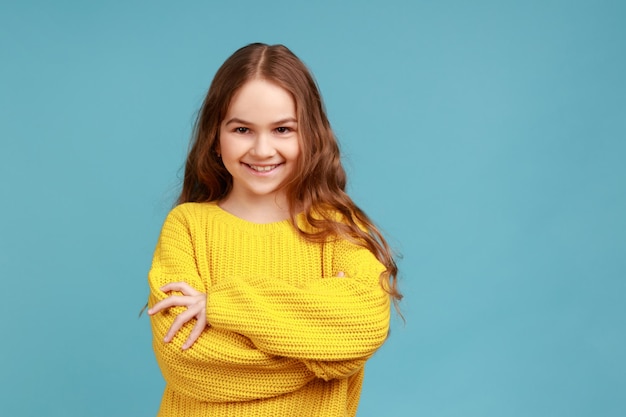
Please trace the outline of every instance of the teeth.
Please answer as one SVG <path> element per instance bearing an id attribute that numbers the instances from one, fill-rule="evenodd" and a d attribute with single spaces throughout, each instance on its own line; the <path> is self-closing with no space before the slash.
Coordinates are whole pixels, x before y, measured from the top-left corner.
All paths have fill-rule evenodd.
<path id="1" fill-rule="evenodd" d="M 264 166 L 260 166 L 250 165 L 248 166 L 258 172 L 266 172 L 270 171 L 275 168 L 276 168 L 277 165 Z"/>

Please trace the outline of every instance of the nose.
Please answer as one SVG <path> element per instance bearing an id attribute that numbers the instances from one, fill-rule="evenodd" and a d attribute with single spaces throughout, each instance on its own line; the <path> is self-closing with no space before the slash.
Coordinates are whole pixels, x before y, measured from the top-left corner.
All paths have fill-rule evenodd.
<path id="1" fill-rule="evenodd" d="M 254 156 L 258 158 L 268 158 L 273 156 L 276 152 L 274 146 L 273 148 L 272 139 L 269 134 L 261 133 L 256 136 L 253 144 L 249 152 Z"/>

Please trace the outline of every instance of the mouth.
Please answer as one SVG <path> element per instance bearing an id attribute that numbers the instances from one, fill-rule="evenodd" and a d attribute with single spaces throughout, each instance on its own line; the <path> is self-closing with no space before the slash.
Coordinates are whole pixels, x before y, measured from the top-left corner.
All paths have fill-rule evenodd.
<path id="1" fill-rule="evenodd" d="M 244 163 L 247 167 L 259 173 L 267 173 L 272 171 L 282 164 L 264 165 L 256 165 Z"/>

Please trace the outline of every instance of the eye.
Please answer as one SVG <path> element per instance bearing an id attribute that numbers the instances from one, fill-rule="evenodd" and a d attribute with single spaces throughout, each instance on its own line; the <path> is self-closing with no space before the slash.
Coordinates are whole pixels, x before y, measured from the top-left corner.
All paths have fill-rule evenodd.
<path id="1" fill-rule="evenodd" d="M 294 129 L 288 128 L 290 127 L 280 126 L 282 127 L 277 127 L 276 130 L 278 133 L 283 134 L 291 132 Z"/>
<path id="2" fill-rule="evenodd" d="M 249 132 L 249 129 L 245 127 L 236 127 L 234 130 L 234 132 L 244 134 Z"/>

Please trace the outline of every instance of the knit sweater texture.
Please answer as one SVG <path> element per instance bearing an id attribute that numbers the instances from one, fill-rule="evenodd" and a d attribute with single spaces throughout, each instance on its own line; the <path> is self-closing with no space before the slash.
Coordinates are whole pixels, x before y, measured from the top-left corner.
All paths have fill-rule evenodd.
<path id="1" fill-rule="evenodd" d="M 346 240 L 336 239 L 323 244 L 306 241 L 287 220 L 266 224 L 252 223 L 230 214 L 214 203 L 185 203 L 174 208 L 168 215 L 161 232 L 148 277 L 150 288 L 149 306 L 169 296 L 159 289 L 169 282 L 184 282 L 207 294 L 206 312 L 208 325 L 192 347 L 183 351 L 181 347 L 196 321 L 188 321 L 169 344 L 162 340 L 178 314 L 185 311 L 185 307 L 175 307 L 151 316 L 154 351 L 166 383 L 158 417 L 280 417 L 316 417 L 355 416 L 362 384 L 365 363 L 384 342 L 388 333 L 390 313 L 390 297 L 380 286 L 379 277 L 385 268 L 370 251 Z M 345 277 L 336 277 L 341 270 Z"/>

